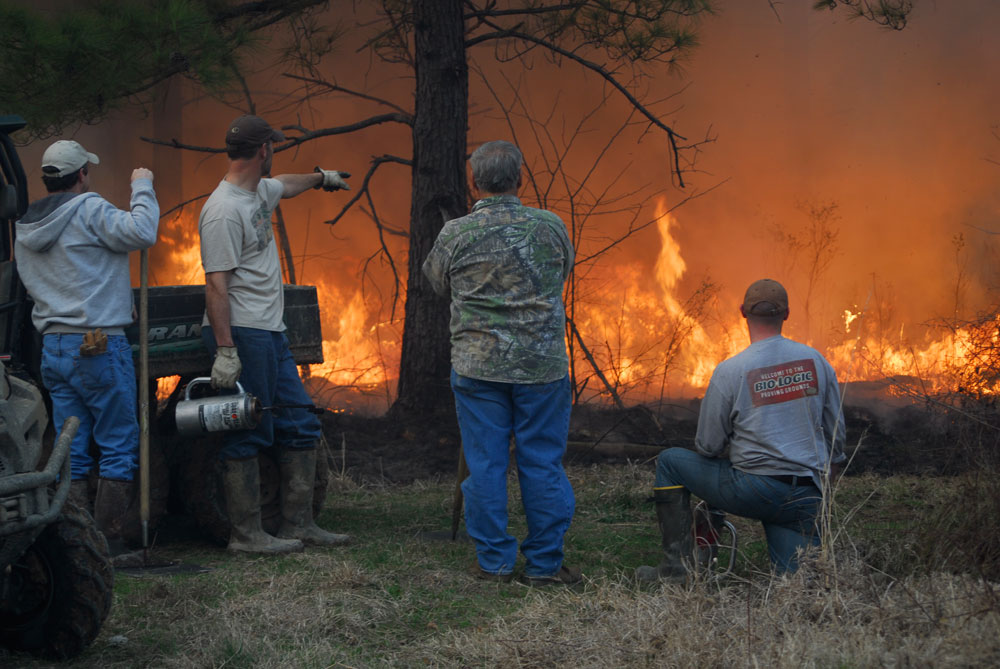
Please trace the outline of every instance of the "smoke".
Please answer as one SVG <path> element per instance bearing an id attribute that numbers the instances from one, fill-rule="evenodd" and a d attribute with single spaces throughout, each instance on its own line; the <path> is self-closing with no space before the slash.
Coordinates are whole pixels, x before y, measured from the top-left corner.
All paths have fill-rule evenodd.
<path id="1" fill-rule="evenodd" d="M 1000 154 L 993 128 L 1000 118 L 1000 93 L 995 85 L 1000 68 L 991 27 L 1000 17 L 996 3 L 962 1 L 945 3 L 921 2 L 904 32 L 884 31 L 862 21 L 845 21 L 840 14 L 809 10 L 808 3 L 780 3 L 780 22 L 758 2 L 728 2 L 718 21 L 706 22 L 702 48 L 689 66 L 680 125 L 711 124 L 718 140 L 702 157 L 701 165 L 711 177 L 730 179 L 719 191 L 678 211 L 680 242 L 690 269 L 708 271 L 724 285 L 723 301 L 735 306 L 742 287 L 767 274 L 786 282 L 793 301 L 792 331 L 803 331 L 795 312 L 801 314 L 808 264 L 773 235 L 774 227 L 803 231 L 811 223 L 800 205 L 836 203 L 839 212 L 837 255 L 817 285 L 820 308 L 810 331 L 820 344 L 843 310 L 863 305 L 879 293 L 895 292 L 897 321 L 914 325 L 940 317 L 969 316 L 996 300 L 994 237 L 982 230 L 1000 231 L 998 188 L 1000 168 L 986 159 Z"/>
<path id="2" fill-rule="evenodd" d="M 634 223 L 654 222 L 583 269 L 585 294 L 598 308 L 635 297 L 637 289 L 664 300 L 654 276 L 673 276 L 672 303 L 681 304 L 709 278 L 717 290 L 711 310 L 721 340 L 741 342 L 736 308 L 748 283 L 765 275 L 782 281 L 790 291 L 792 312 L 787 333 L 825 349 L 844 343 L 844 310 L 869 312 L 851 327 L 905 335 L 915 342 L 941 334 L 922 325 L 942 317 L 970 317 L 996 302 L 996 232 L 1000 232 L 999 161 L 1000 65 L 993 32 L 1000 23 L 1000 4 L 973 0 L 921 1 L 906 30 L 894 33 L 837 13 L 813 11 L 808 2 L 778 3 L 779 19 L 765 0 L 732 0 L 703 24 L 701 44 L 679 71 L 653 70 L 637 82 L 667 123 L 694 142 L 709 135 L 683 191 L 673 186 L 665 137 L 636 118 L 608 150 L 608 137 L 628 119 L 629 106 L 592 74 L 538 58 L 528 68 L 496 63 L 489 48 L 472 52 L 469 146 L 497 137 L 518 141 L 534 174 L 542 178 L 561 146 L 572 183 L 590 177 L 585 192 L 594 197 L 606 187 L 622 198 L 585 223 L 577 251 L 587 256 Z M 139 164 L 153 165 L 163 209 L 211 191 L 227 169 L 225 157 L 158 147 L 138 141 L 140 135 L 220 147 L 226 123 L 244 110 L 236 98 L 224 104 L 174 81 L 170 95 L 145 118 L 124 117 L 78 131 L 74 136 L 103 159 L 93 178 L 95 188 L 123 207 L 128 201 L 127 171 Z M 351 327 L 356 332 L 398 332 L 401 305 L 392 313 L 395 284 L 367 201 L 335 226 L 326 225 L 352 194 L 314 192 L 283 203 L 298 282 L 337 286 L 337 300 L 369 309 L 366 320 Z M 409 156 L 408 128 L 387 123 L 353 134 L 325 138 L 276 155 L 273 172 L 306 172 L 318 165 L 352 172 L 356 190 L 375 155 Z M 386 109 L 344 94 L 326 95 L 300 107 L 290 104 L 298 85 L 272 66 L 249 81 L 259 113 L 276 125 L 300 124 L 309 128 L 345 125 Z M 412 81 L 407 70 L 382 64 L 346 40 L 321 68 L 328 79 L 412 110 Z M 182 253 L 194 241 L 200 200 L 162 223 L 160 244 L 152 251 L 154 283 L 197 281 L 197 256 Z M 388 163 L 380 168 L 372 189 L 377 216 L 392 230 L 407 230 L 410 168 Z M 832 206 L 829 265 L 817 273 L 808 236 L 816 221 L 808 212 Z M 404 279 L 407 242 L 403 235 L 381 235 Z M 674 211 L 667 238 L 655 223 L 658 210 L 703 193 Z M 43 145 L 26 149 L 29 176 L 35 184 Z M 683 273 L 666 271 L 662 245 L 669 242 Z M 343 319 L 332 306 L 323 330 L 339 336 Z M 543 137 L 518 116 L 527 111 L 545 120 Z M 545 205 L 560 209 L 571 226 L 566 199 L 554 197 Z M 638 276 L 636 287 L 620 288 L 624 276 Z M 374 348 L 396 350 L 381 339 Z M 533 205 L 536 190 L 523 195 Z"/>

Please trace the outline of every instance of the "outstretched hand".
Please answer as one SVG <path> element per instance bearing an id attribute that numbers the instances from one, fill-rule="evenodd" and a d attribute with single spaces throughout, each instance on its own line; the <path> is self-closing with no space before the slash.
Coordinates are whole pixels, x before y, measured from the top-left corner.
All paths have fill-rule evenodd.
<path id="1" fill-rule="evenodd" d="M 342 172 L 335 170 L 326 170 L 317 166 L 313 170 L 323 175 L 322 183 L 317 187 L 322 187 L 324 191 L 347 190 L 351 189 L 344 179 L 350 178 L 351 174 L 346 172 Z"/>

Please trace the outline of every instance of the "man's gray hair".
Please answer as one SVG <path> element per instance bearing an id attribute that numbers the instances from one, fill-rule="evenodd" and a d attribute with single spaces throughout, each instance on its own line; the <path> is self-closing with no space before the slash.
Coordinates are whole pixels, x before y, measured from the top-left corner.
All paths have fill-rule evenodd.
<path id="1" fill-rule="evenodd" d="M 470 158 L 471 167 L 475 184 L 479 190 L 489 193 L 504 193 L 517 187 L 523 160 L 520 150 L 513 144 L 507 141 L 499 140 L 484 143 L 474 151 Z"/>

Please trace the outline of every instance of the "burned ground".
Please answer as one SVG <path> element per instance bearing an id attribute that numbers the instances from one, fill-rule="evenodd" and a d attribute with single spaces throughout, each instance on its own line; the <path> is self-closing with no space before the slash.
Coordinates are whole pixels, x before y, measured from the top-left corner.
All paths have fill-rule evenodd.
<path id="1" fill-rule="evenodd" d="M 460 439 L 454 414 L 427 418 L 409 418 L 403 421 L 386 416 L 377 417 L 327 412 L 323 417 L 323 430 L 330 450 L 331 468 L 358 481 L 405 483 L 437 476 L 454 476 L 457 468 Z M 889 412 L 849 405 L 845 410 L 847 426 L 847 451 L 851 460 L 850 473 L 902 474 L 953 473 L 966 468 L 966 463 L 949 446 L 948 424 L 920 405 L 896 408 Z M 568 464 L 648 462 L 652 476 L 652 460 L 664 447 L 693 447 L 697 420 L 697 402 L 669 406 L 656 412 L 645 405 L 622 409 L 585 405 L 575 407 L 572 415 L 566 460 Z"/>

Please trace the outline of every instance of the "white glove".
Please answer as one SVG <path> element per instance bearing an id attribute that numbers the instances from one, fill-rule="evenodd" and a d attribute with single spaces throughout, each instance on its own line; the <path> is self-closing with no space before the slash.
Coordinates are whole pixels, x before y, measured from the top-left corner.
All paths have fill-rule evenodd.
<path id="1" fill-rule="evenodd" d="M 346 190 L 350 190 L 349 186 L 343 179 L 350 178 L 351 174 L 346 172 L 342 172 L 335 170 L 326 170 L 316 166 L 313 171 L 323 174 L 323 182 L 315 188 L 322 187 L 325 191 Z"/>
<path id="2" fill-rule="evenodd" d="M 242 370 L 242 365 L 236 347 L 219 346 L 211 372 L 211 384 L 213 388 L 234 388 Z"/>

